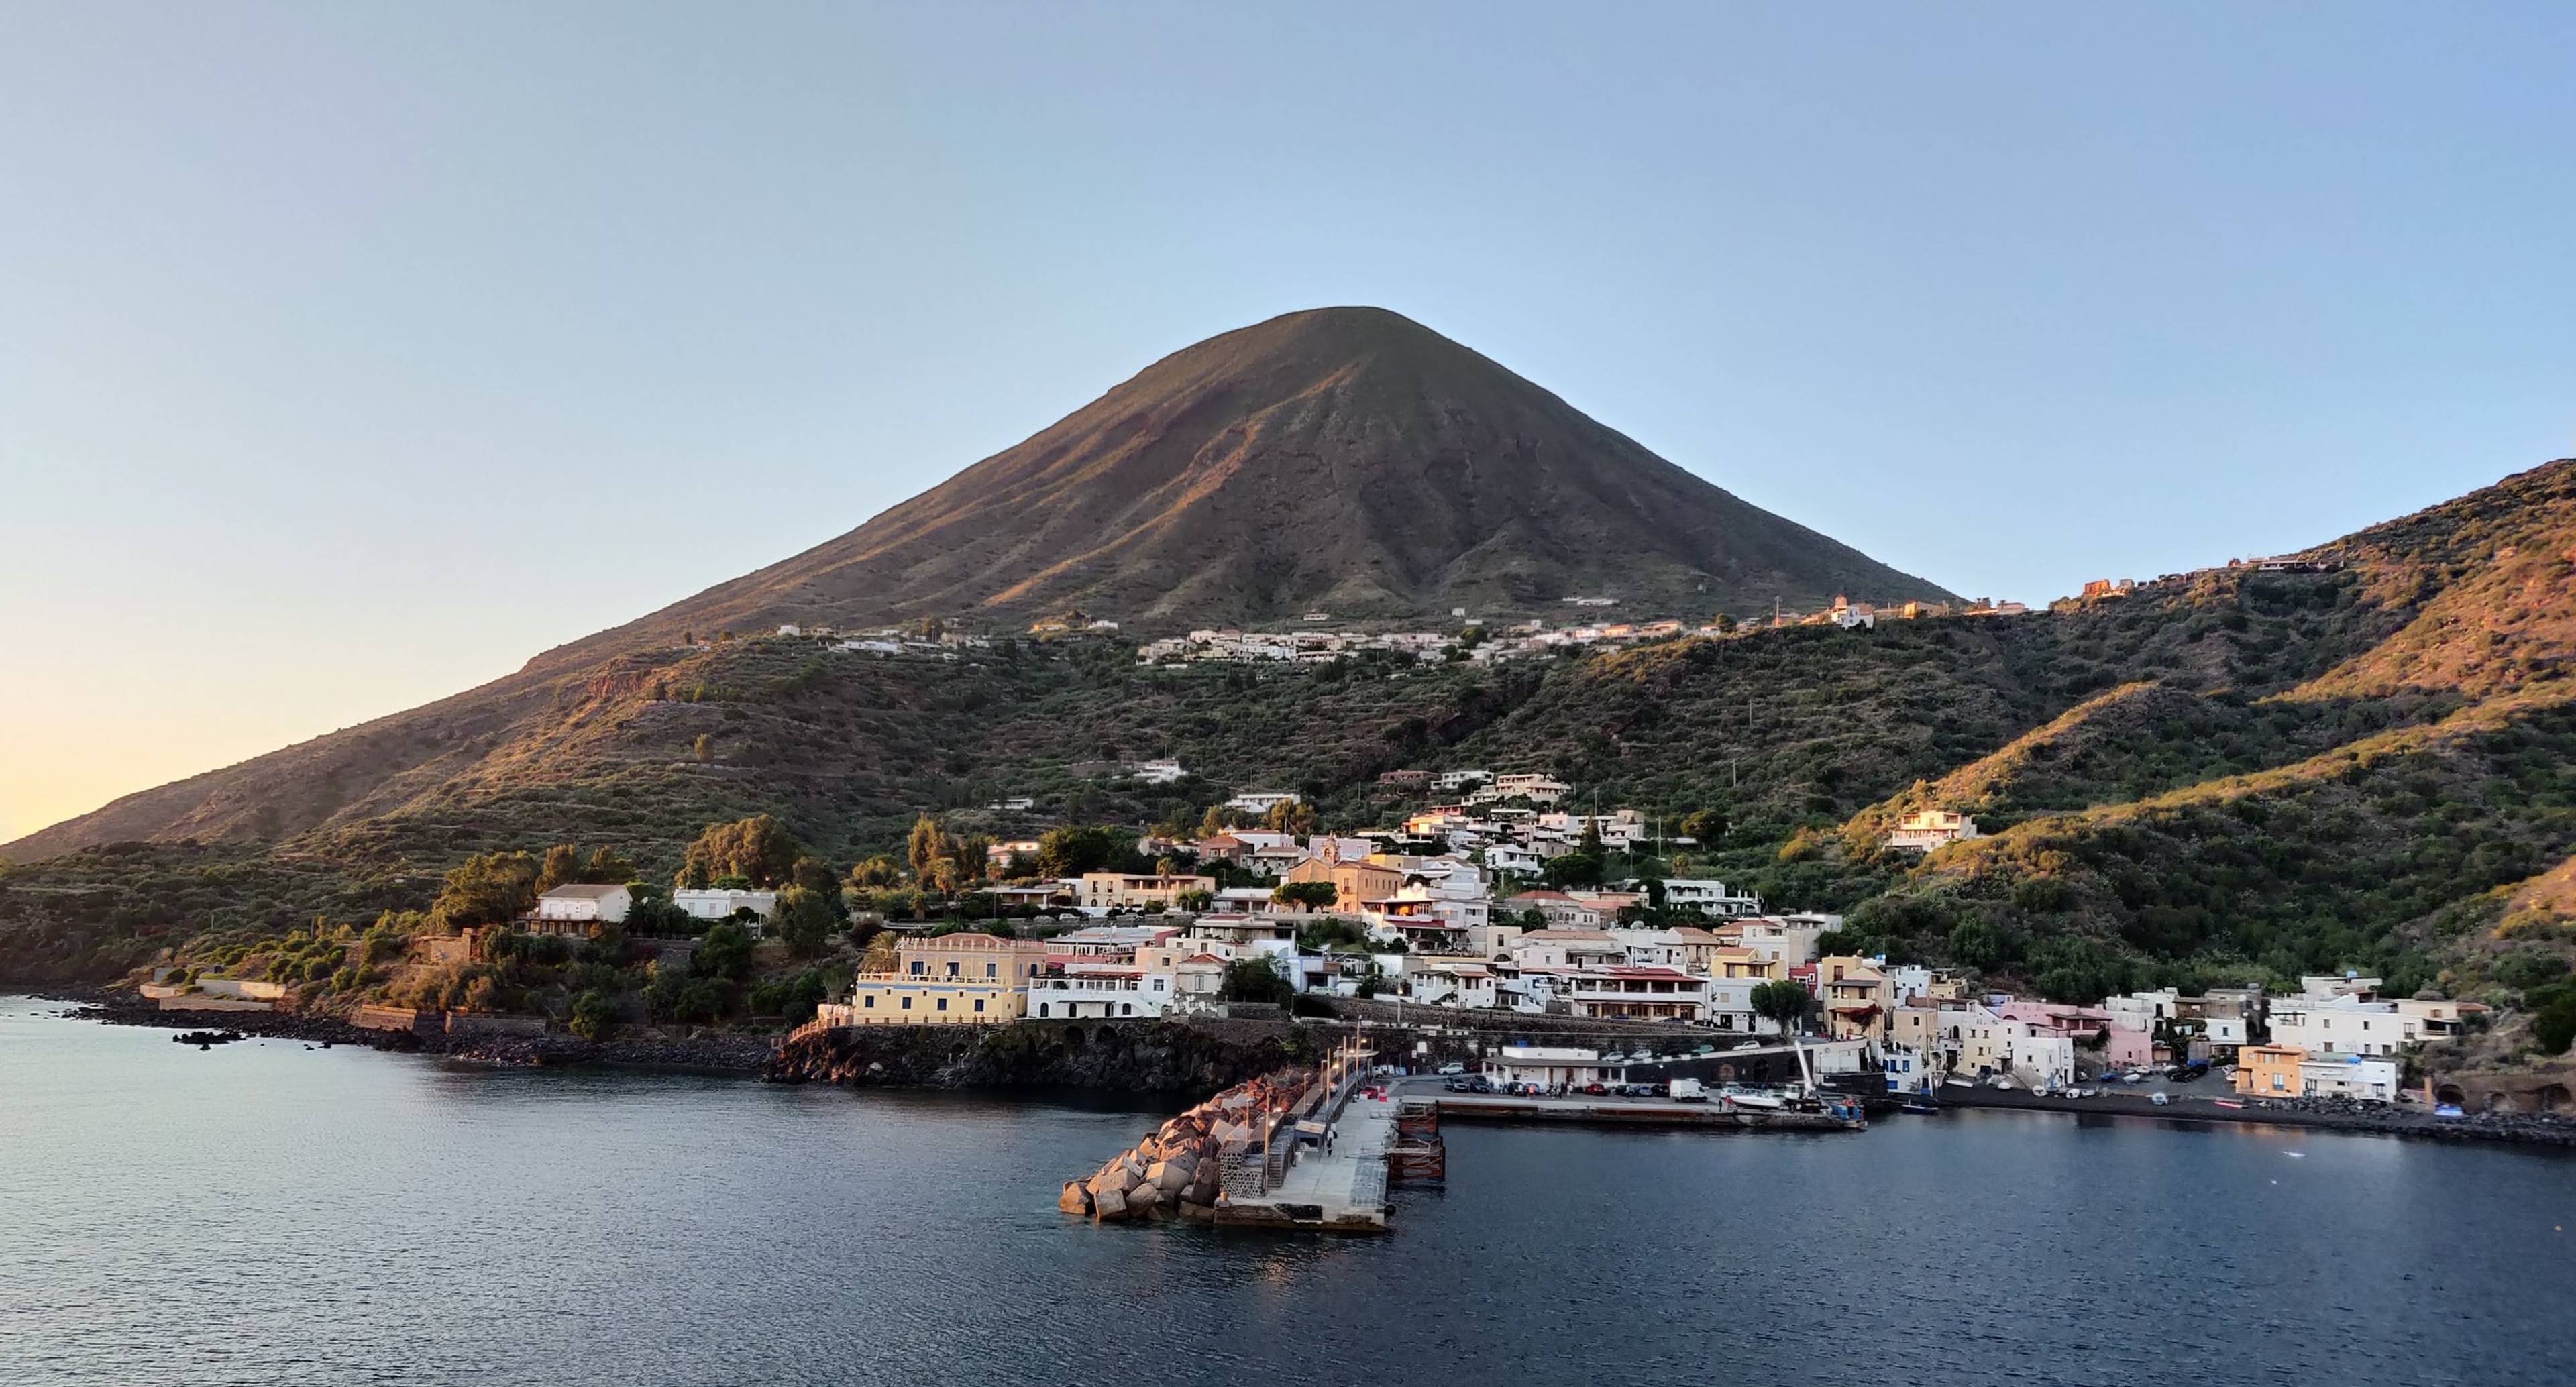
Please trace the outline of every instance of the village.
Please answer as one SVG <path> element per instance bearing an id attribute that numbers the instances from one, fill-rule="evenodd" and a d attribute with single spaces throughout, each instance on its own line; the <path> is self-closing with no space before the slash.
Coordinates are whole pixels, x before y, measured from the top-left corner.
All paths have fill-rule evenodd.
<path id="1" fill-rule="evenodd" d="M 1398 772 L 1453 798 L 1383 828 L 1342 835 L 1235 826 L 1136 846 L 1184 869 L 1028 879 L 1037 841 L 991 843 L 989 896 L 1017 918 L 885 921 L 875 965 L 819 1006 L 808 1028 L 975 1026 L 1349 1013 L 1436 1026 L 1449 1017 L 1499 1034 L 1524 1021 L 1656 1034 L 1625 1048 L 1679 1059 L 1798 1046 L 1798 1079 L 1927 1103 L 1979 1086 L 2050 1097 L 2140 1081 L 2226 1079 L 2234 1099 L 2406 1102 L 2451 1098 L 2407 1089 L 2405 1057 L 2475 1021 L 2478 1003 L 2378 996 L 2378 978 L 2307 976 L 2295 994 L 2269 995 L 2259 986 L 2131 993 L 2088 1004 L 1977 989 L 1952 971 L 1844 951 L 1841 916 L 1771 909 L 1758 895 L 1713 878 L 1619 876 L 1620 855 L 1690 844 L 1632 808 L 1590 813 L 1563 808 L 1574 788 L 1540 773 Z M 1487 1091 L 1558 1093 L 1622 1085 L 1620 1044 L 1529 1051 L 1492 1044 L 1477 1076 Z M 543 891 L 516 930 L 577 937 L 624 921 L 643 887 L 566 883 Z M 668 903 L 694 921 L 731 921 L 757 939 L 776 919 L 780 892 L 727 885 L 676 889 Z M 1972 816 L 1926 808 L 1887 829 L 1889 849 L 1925 853 L 1981 836 Z M 168 1007 L 261 1009 L 267 984 L 211 979 L 145 987 Z M 1298 797 L 1286 791 L 1237 794 L 1209 818 L 1287 822 Z M 1549 862 L 1580 852 L 1613 866 L 1601 886 L 1538 885 Z"/>

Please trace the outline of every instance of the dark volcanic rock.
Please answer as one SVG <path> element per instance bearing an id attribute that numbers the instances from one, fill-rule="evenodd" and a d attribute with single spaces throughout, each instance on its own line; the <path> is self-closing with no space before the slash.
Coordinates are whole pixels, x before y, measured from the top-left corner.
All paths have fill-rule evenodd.
<path id="1" fill-rule="evenodd" d="M 1068 1086 L 1120 1091 L 1200 1095 L 1301 1060 L 1311 1048 L 1299 1027 L 1282 1023 L 1222 1021 L 1120 1021 L 1023 1024 L 1009 1027 L 862 1027 L 808 1033 L 782 1046 L 763 1071 L 772 1081 L 949 1087 Z"/>

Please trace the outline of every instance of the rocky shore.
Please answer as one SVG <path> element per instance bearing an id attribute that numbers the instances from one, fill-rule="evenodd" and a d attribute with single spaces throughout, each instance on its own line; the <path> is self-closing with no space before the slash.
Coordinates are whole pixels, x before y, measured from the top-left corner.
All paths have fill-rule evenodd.
<path id="1" fill-rule="evenodd" d="M 2041 1096 L 2018 1090 L 1980 1088 L 1946 1088 L 1937 1098 L 1943 1106 L 2058 1112 L 2078 1115 L 2151 1117 L 2164 1120 L 2259 1124 L 2372 1133 L 2452 1141 L 2497 1141 L 2576 1147 L 2576 1119 L 2554 1114 L 2483 1113 L 2459 1118 L 2437 1118 L 2418 1109 L 2327 1098 L 2248 1099 L 2243 1108 L 2224 1108 L 2202 1098 L 2185 1098 L 2158 1107 L 2142 1094 L 2104 1094 L 2082 1099 Z"/>
<path id="2" fill-rule="evenodd" d="M 562 1031 L 522 1036 L 461 1036 L 368 1030 L 331 1017 L 282 1012 L 224 1012 L 219 1019 L 223 1029 L 253 1035 L 389 1051 L 429 1053 L 472 1062 L 517 1066 L 584 1065 L 712 1069 L 749 1073 L 761 1071 L 776 1049 L 777 1037 L 758 1034 L 702 1034 L 685 1037 L 633 1034 L 592 1042 Z M 111 994 L 90 994 L 76 999 L 67 1014 L 104 1023 L 189 1030 L 206 1024 L 207 1017 L 193 1012 L 164 1012 L 151 1004 Z"/>
<path id="3" fill-rule="evenodd" d="M 762 1070 L 770 1081 L 951 1088 L 1070 1087 L 1148 1094 L 1205 1093 L 1309 1059 L 1313 1045 L 1303 1028 L 1287 1022 L 1227 1020 L 1024 1023 L 1006 1026 L 856 1027 L 802 1033 L 783 1044 Z"/>

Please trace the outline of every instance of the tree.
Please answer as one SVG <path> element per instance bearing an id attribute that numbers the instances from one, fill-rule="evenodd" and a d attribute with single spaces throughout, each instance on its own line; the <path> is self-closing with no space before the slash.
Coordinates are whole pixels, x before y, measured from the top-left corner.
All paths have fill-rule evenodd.
<path id="1" fill-rule="evenodd" d="M 1270 957 L 1264 955 L 1235 960 L 1226 966 L 1220 992 L 1221 999 L 1228 1002 L 1288 1004 L 1296 994 L 1289 980 L 1280 974 Z"/>
<path id="2" fill-rule="evenodd" d="M 732 822 L 708 826 L 687 849 L 677 883 L 684 887 L 703 887 L 719 876 L 738 875 L 757 887 L 774 887 L 789 880 L 802 850 L 780 822 L 766 813 Z"/>
<path id="3" fill-rule="evenodd" d="M 860 890 L 878 890 L 894 886 L 900 879 L 901 869 L 891 858 L 880 855 L 866 860 L 853 867 L 849 875 L 849 885 Z"/>
<path id="4" fill-rule="evenodd" d="M 1048 830 L 1040 839 L 1039 874 L 1054 877 L 1078 876 L 1087 872 L 1118 869 L 1127 865 L 1134 855 L 1134 839 L 1105 825 L 1067 825 Z"/>
<path id="5" fill-rule="evenodd" d="M 1283 883 L 1273 889 L 1272 898 L 1276 903 L 1301 906 L 1311 910 L 1321 910 L 1331 908 L 1338 899 L 1338 888 L 1330 881 L 1300 881 Z"/>
<path id="6" fill-rule="evenodd" d="M 1561 888 L 1571 886 L 1598 886 L 1604 879 L 1604 863 L 1598 855 L 1578 851 L 1563 854 L 1549 859 L 1542 865 L 1541 878 L 1550 887 Z"/>
<path id="7" fill-rule="evenodd" d="M 535 891 L 540 895 L 556 886 L 579 881 L 582 867 L 582 861 L 577 848 L 570 844 L 558 844 L 547 848 L 534 884 Z"/>
<path id="8" fill-rule="evenodd" d="M 615 1001 L 605 992 L 595 988 L 583 991 L 574 1000 L 567 1028 L 576 1035 L 588 1040 L 596 1041 L 605 1038 L 613 1029 L 618 1018 Z"/>
<path id="9" fill-rule="evenodd" d="M 1678 826 L 1680 834 L 1693 838 L 1704 847 L 1715 847 L 1729 832 L 1729 820 L 1725 811 L 1713 808 L 1695 810 L 1681 820 Z"/>
<path id="10" fill-rule="evenodd" d="M 1813 999 L 1803 984 L 1793 978 L 1758 983 L 1750 992 L 1750 1002 L 1755 1015 L 1779 1025 L 1785 1035 L 1802 1032 Z"/>
<path id="11" fill-rule="evenodd" d="M 606 845 L 594 850 L 582 868 L 579 880 L 588 884 L 619 885 L 633 883 L 637 877 L 637 871 L 632 861 Z"/>
<path id="12" fill-rule="evenodd" d="M 1213 893 L 1205 889 L 1194 888 L 1180 891 L 1174 900 L 1181 911 L 1195 914 L 1206 912 L 1212 906 L 1214 898 Z"/>
<path id="13" fill-rule="evenodd" d="M 947 839 L 938 822 L 925 812 L 919 816 L 907 838 L 907 858 L 915 879 L 926 886 L 931 886 L 942 862 L 950 859 L 951 852 Z"/>
<path id="14" fill-rule="evenodd" d="M 694 738 L 691 747 L 691 753 L 694 760 L 700 763 L 712 762 L 713 756 L 713 745 L 711 737 L 707 734 L 701 733 Z"/>
<path id="15" fill-rule="evenodd" d="M 994 841 L 989 835 L 968 835 L 952 839 L 950 856 L 955 868 L 955 879 L 962 884 L 972 884 L 984 880 Z"/>
<path id="16" fill-rule="evenodd" d="M 538 892 L 536 886 L 541 863 L 525 851 L 474 855 L 449 872 L 429 913 L 431 922 L 447 932 L 509 921 L 533 909 Z"/>
<path id="17" fill-rule="evenodd" d="M 750 934 L 741 924 L 728 919 L 713 926 L 700 940 L 691 960 L 691 971 L 700 977 L 739 983 L 749 976 L 755 943 Z"/>
<path id="18" fill-rule="evenodd" d="M 698 920 L 670 900 L 659 888 L 637 884 L 622 927 L 627 933 L 651 936 L 683 936 L 696 932 Z"/>
<path id="19" fill-rule="evenodd" d="M 793 955 L 800 958 L 811 957 L 820 952 L 838 922 L 837 891 L 828 894 L 799 885 L 786 887 L 777 896 L 775 916 L 781 937 Z"/>
<path id="20" fill-rule="evenodd" d="M 840 881 L 832 873 L 832 866 L 821 857 L 799 857 L 793 867 L 788 867 L 788 883 L 801 886 L 832 903 L 840 903 Z"/>

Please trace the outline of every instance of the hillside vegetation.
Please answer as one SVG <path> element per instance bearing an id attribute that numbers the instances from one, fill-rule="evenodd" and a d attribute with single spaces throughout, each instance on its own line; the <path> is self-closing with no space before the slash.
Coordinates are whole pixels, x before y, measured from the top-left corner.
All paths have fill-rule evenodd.
<path id="1" fill-rule="evenodd" d="M 569 674 L 531 670 L 499 696 L 452 700 L 254 763 L 149 841 L 45 853 L 0 874 L 0 974 L 98 977 L 210 926 L 284 929 L 426 907 L 441 873 L 471 854 L 571 841 L 614 844 L 652 878 L 667 878 L 702 827 L 750 813 L 772 813 L 836 870 L 898 847 L 925 810 L 957 834 L 1020 839 L 1061 823 L 1195 824 L 1204 808 L 1241 789 L 1297 790 L 1330 828 L 1383 827 L 1423 801 L 1378 783 L 1386 769 L 1477 767 L 1554 771 L 1586 801 L 1699 820 L 1706 839 L 1670 866 L 1756 886 L 1779 907 L 1848 910 L 1856 942 L 2026 980 L 2074 998 L 2159 979 L 2205 981 L 2353 966 L 2514 1006 L 2561 984 L 2576 956 L 2567 867 L 2576 843 L 2576 463 L 2560 463 L 2313 551 L 2331 572 L 2210 571 L 2048 614 L 1787 630 L 1501 664 L 1142 667 L 1114 640 L 1009 641 L 944 659 L 831 653 L 814 641 L 763 637 L 619 652 Z M 1969 810 L 1991 835 L 1919 859 L 1879 848 L 1886 828 L 1912 808 Z M 1163 756 L 1193 772 L 1179 784 L 1147 787 L 1120 765 Z"/>

